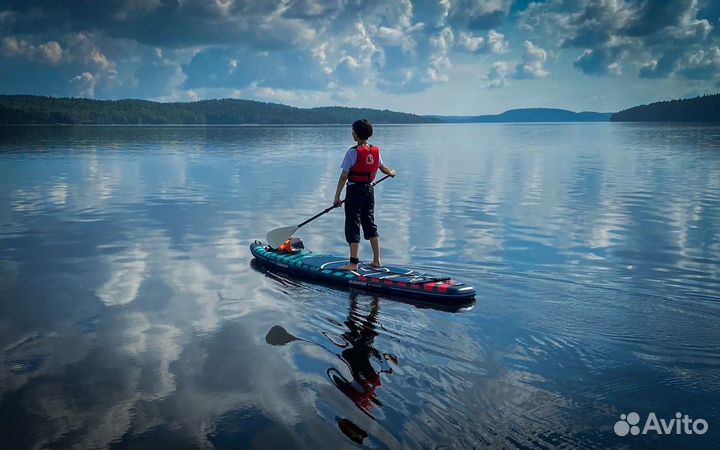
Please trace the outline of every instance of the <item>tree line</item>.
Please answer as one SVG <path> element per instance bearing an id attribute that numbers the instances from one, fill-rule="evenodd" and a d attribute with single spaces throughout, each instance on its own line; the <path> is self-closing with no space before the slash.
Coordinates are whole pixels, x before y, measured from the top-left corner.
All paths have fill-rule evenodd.
<path id="1" fill-rule="evenodd" d="M 696 122 L 700 123 L 715 122 L 720 122 L 720 94 L 698 96 L 694 98 L 658 102 L 634 107 L 616 113 L 610 116 L 610 120 L 615 122 L 626 121 L 653 122 Z"/>
<path id="2" fill-rule="evenodd" d="M 81 98 L 61 98 L 26 95 L 0 95 L 0 124 L 131 124 L 136 125 L 151 124 L 228 125 L 252 124 L 346 124 L 363 117 L 374 123 L 425 123 L 442 122 L 439 119 L 411 114 L 374 109 L 338 107 L 298 108 L 280 104 L 238 99 L 228 99 L 165 103 L 142 100 L 97 100 Z"/>

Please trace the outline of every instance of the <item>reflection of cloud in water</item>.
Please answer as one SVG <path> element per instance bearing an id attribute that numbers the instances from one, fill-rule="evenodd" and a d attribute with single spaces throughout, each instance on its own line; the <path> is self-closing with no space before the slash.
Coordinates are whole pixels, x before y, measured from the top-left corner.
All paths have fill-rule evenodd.
<path id="1" fill-rule="evenodd" d="M 115 177 L 105 172 L 98 158 L 97 149 L 93 148 L 86 153 L 85 162 L 85 170 L 87 175 L 80 186 L 78 186 L 77 195 L 75 199 L 75 206 L 80 209 L 96 208 L 103 205 L 108 200 L 112 197 L 114 186 L 122 179 L 126 184 L 129 180 L 125 178 L 128 174 L 126 169 L 124 168 L 115 173 Z"/>
<path id="2" fill-rule="evenodd" d="M 53 185 L 50 189 L 48 196 L 49 200 L 54 203 L 58 205 L 65 205 L 67 200 L 69 187 L 68 184 L 63 181 L 60 181 Z"/>
<path id="3" fill-rule="evenodd" d="M 113 255 L 107 258 L 108 260 L 110 276 L 108 281 L 96 291 L 99 298 L 107 305 L 125 305 L 136 299 L 141 285 L 145 277 L 148 266 L 148 253 L 137 246 L 129 251 L 119 255 Z"/>
<path id="4" fill-rule="evenodd" d="M 19 402 L 14 408 L 24 430 L 16 439 L 32 439 L 33 448 L 42 448 L 54 443 L 67 448 L 105 448 L 128 432 L 133 422 L 133 411 L 140 401 L 158 400 L 174 392 L 175 384 L 169 365 L 180 355 L 179 330 L 169 325 L 152 325 L 150 318 L 138 313 L 124 313 L 118 309 L 114 309 L 121 314 L 110 313 L 98 322 L 97 334 L 79 335 L 69 326 L 58 323 L 58 333 L 31 336 L 4 350 L 5 373 L 13 374 L 7 369 L 10 362 L 16 368 L 19 361 L 38 359 L 38 365 L 26 373 L 20 372 L 10 377 L 2 376 L 3 380 L 11 380 L 12 386 L 3 386 L 5 392 L 20 392 L 20 397 L 6 397 L 4 406 L 9 408 L 8 402 Z M 99 344 L 90 351 L 88 337 L 94 337 Z M 29 441 L 19 447 L 30 448 Z"/>
<path id="5" fill-rule="evenodd" d="M 162 398 L 175 391 L 175 379 L 170 370 L 170 364 L 178 358 L 182 350 L 179 341 L 181 334 L 180 330 L 175 326 L 160 323 L 144 314 L 137 312 L 132 312 L 120 318 L 120 322 L 116 324 L 122 332 L 118 340 L 117 347 L 135 359 L 141 359 L 145 361 L 141 369 L 148 374 L 142 378 L 146 381 L 141 388 L 142 400 L 154 400 Z"/>
<path id="6" fill-rule="evenodd" d="M 456 221 L 450 212 L 450 203 L 448 184 L 447 158 L 438 158 L 438 155 L 431 153 L 430 158 L 423 160 L 424 166 L 421 173 L 425 173 L 429 175 L 424 181 L 428 186 L 428 190 L 425 199 L 430 201 L 420 203 L 423 207 L 433 211 L 429 218 L 433 221 L 432 229 L 435 235 L 435 240 L 429 244 L 433 249 L 441 254 L 446 250 L 446 242 L 448 238 L 448 228 Z M 419 214 L 425 214 L 424 211 Z"/>
<path id="7" fill-rule="evenodd" d="M 39 210 L 44 198 L 42 194 L 38 190 L 16 189 L 11 196 L 12 207 L 14 211 L 19 213 L 34 212 Z"/>
<path id="8" fill-rule="evenodd" d="M 243 421 L 257 422 L 257 418 L 265 418 L 269 426 L 287 447 L 291 441 L 298 445 L 296 430 L 314 430 L 307 434 L 310 440 L 323 447 L 328 447 L 328 441 L 340 446 L 341 442 L 336 436 L 329 435 L 330 427 L 312 412 L 317 398 L 315 390 L 306 388 L 324 382 L 320 376 L 298 374 L 294 367 L 291 354 L 280 352 L 267 352 L 265 348 L 257 345 L 254 330 L 238 323 L 226 322 L 209 335 L 186 344 L 181 355 L 173 365 L 178 387 L 168 400 L 178 408 L 166 409 L 151 408 L 147 405 L 139 405 L 143 422 L 162 424 L 164 428 L 173 430 L 198 445 L 208 446 L 208 440 L 218 433 L 242 433 L 244 445 L 250 445 L 249 438 L 260 439 L 261 429 L 247 429 Z M 133 434 L 142 433 L 144 426 L 139 420 L 132 430 Z"/>
<path id="9" fill-rule="evenodd" d="M 150 313 L 115 308 L 105 313 L 96 324 L 97 346 L 89 355 L 85 349 L 76 359 L 52 345 L 58 335 L 35 336 L 13 346 L 18 349 L 6 354 L 16 367 L 24 355 L 44 358 L 32 374 L 36 381 L 23 374 L 14 377 L 13 390 L 22 389 L 22 412 L 32 412 L 33 418 L 20 418 L 37 448 L 58 442 L 70 448 L 104 448 L 129 432 L 136 437 L 156 426 L 169 430 L 180 430 L 181 442 L 208 447 L 207 439 L 216 420 L 234 411 L 253 408 L 276 424 L 285 424 L 287 428 L 306 423 L 308 407 L 315 401 L 303 394 L 284 358 L 267 358 L 252 345 L 253 338 L 236 324 L 229 323 L 227 328 L 214 326 L 210 336 L 189 344 L 181 341 L 183 335 L 178 327 L 167 322 L 183 321 L 190 313 L 184 309 L 168 309 L 173 319 Z M 297 406 L 285 401 L 286 395 L 306 399 Z M 156 401 L 166 399 L 173 407 L 168 408 Z M 66 330 L 67 336 L 78 337 L 72 330 Z M 315 426 L 325 426 L 316 418 Z M 11 369 L 6 361 L 4 372 Z"/>
<path id="10" fill-rule="evenodd" d="M 82 448 L 93 449 L 106 448 L 110 443 L 119 439 L 125 434 L 131 422 L 132 405 L 138 400 L 137 385 L 139 370 L 130 364 L 119 365 L 112 352 L 101 355 L 97 349 L 80 362 L 69 366 L 52 378 L 38 378 L 36 382 L 28 384 L 23 388 L 22 403 L 22 412 L 32 412 L 32 419 L 28 418 L 24 422 L 27 431 L 31 431 L 30 436 L 21 436 L 26 438 L 33 437 L 33 448 L 45 448 L 54 443 L 61 443 L 68 448 Z M 104 369 L 97 366 L 100 359 L 113 365 Z M 92 372 L 84 369 L 87 364 L 94 366 Z"/>
<path id="11" fill-rule="evenodd" d="M 223 283 L 215 277 L 208 267 L 201 263 L 193 260 L 168 259 L 164 264 L 161 277 L 175 292 L 174 301 L 181 300 L 180 307 L 187 308 L 188 317 L 192 317 L 193 327 L 200 332 L 207 332 L 216 328 L 220 320 L 217 309 L 219 301 L 217 290 L 222 289 Z"/>
<path id="12" fill-rule="evenodd" d="M 468 173 L 469 166 L 462 167 L 461 176 L 465 178 L 465 189 L 457 185 L 453 188 L 464 190 L 456 206 L 463 214 L 456 223 L 458 235 L 463 237 L 464 244 L 457 250 L 463 261 L 472 262 L 479 260 L 487 262 L 493 261 L 498 262 L 502 258 L 494 255 L 503 248 L 502 230 L 498 211 L 503 198 L 506 174 L 505 165 L 498 162 L 505 158 L 504 154 L 498 155 L 484 155 L 485 162 L 472 167 L 472 172 Z"/>
<path id="13" fill-rule="evenodd" d="M 530 173 L 526 176 L 521 177 L 525 183 L 522 190 L 522 197 L 519 201 L 519 204 L 525 207 L 537 205 L 541 199 L 545 185 L 544 174 L 547 173 L 542 160 L 538 154 L 527 155 L 529 168 L 525 169 Z"/>
<path id="14" fill-rule="evenodd" d="M 224 230 L 222 235 L 218 237 L 214 243 L 217 251 L 216 256 L 221 259 L 238 261 L 246 259 L 248 254 L 248 240 L 245 240 L 238 238 L 238 232 L 233 228 L 229 227 Z"/>
<path id="15" fill-rule="evenodd" d="M 175 155 L 167 155 L 162 161 L 164 170 L 162 172 L 163 180 L 161 187 L 161 192 L 169 190 L 167 188 L 187 186 L 188 182 L 187 171 L 188 171 L 189 157 L 186 155 Z"/>

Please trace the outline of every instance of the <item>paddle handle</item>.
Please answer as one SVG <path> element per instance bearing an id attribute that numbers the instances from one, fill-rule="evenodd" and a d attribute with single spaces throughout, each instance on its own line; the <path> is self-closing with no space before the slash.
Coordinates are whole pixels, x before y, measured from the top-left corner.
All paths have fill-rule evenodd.
<path id="1" fill-rule="evenodd" d="M 342 205 L 346 201 L 344 199 L 336 206 L 334 205 L 329 207 L 298 225 L 297 228 L 299 228 L 314 220 L 336 208 Z M 370 184 L 373 186 L 377 185 L 384 180 L 391 177 L 390 175 L 386 175 L 378 180 Z"/>

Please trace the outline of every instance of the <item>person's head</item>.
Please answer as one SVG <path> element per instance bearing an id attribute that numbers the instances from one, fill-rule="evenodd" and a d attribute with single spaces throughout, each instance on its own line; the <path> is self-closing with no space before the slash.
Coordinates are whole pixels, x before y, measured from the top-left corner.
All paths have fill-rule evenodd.
<path id="1" fill-rule="evenodd" d="M 355 121 L 352 125 L 353 137 L 357 140 L 366 141 L 373 133 L 373 128 L 369 121 L 364 119 Z"/>

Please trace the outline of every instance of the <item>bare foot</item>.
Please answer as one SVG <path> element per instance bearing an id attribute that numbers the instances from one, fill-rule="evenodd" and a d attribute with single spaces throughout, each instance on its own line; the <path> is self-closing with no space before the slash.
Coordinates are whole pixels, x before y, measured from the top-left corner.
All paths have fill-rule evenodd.
<path id="1" fill-rule="evenodd" d="M 374 261 L 369 265 L 374 268 L 379 268 L 383 267 L 381 262 L 379 261 Z"/>
<path id="2" fill-rule="evenodd" d="M 358 271 L 358 264 L 354 264 L 350 263 L 338 268 L 337 270 Z"/>

